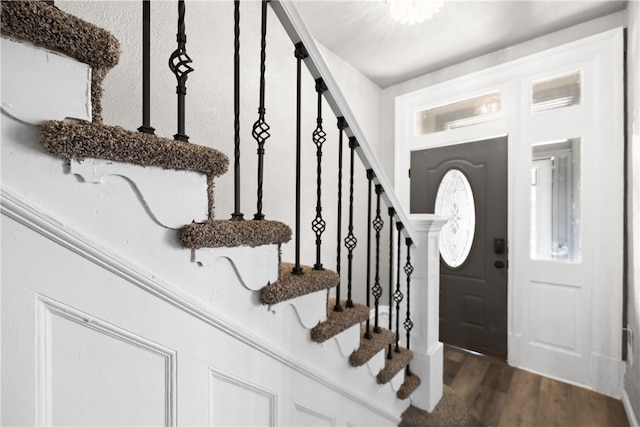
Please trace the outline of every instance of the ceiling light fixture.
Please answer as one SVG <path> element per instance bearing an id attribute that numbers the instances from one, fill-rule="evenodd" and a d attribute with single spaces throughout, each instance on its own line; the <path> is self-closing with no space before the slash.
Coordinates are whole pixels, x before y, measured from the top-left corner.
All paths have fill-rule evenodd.
<path id="1" fill-rule="evenodd" d="M 391 17 L 395 20 L 403 24 L 407 24 L 412 25 L 417 23 L 421 23 L 426 19 L 430 19 L 440 8 L 443 4 L 445 0 L 387 0 L 387 4 Z"/>

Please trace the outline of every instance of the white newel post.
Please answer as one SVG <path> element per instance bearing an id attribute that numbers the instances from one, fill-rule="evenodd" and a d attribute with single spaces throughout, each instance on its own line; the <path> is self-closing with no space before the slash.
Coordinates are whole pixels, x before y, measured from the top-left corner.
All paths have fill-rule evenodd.
<path id="1" fill-rule="evenodd" d="M 411 370 L 421 378 L 421 385 L 412 396 L 412 405 L 427 411 L 432 411 L 440 400 L 443 392 L 443 346 L 439 339 L 439 239 L 440 231 L 447 220 L 441 217 L 431 214 L 411 215 L 411 224 L 417 235 L 416 247 L 412 249 L 412 258 L 415 270 L 412 276 L 411 297 L 411 311 L 414 324 L 411 340 L 411 347 L 414 357 L 411 363 Z"/>

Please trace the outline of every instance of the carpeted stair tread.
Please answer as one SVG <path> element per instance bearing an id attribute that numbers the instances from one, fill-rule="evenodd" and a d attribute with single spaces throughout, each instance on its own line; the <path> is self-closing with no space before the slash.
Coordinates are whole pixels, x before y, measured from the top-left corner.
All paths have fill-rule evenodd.
<path id="1" fill-rule="evenodd" d="M 468 407 L 462 398 L 456 394 L 454 390 L 449 386 L 445 384 L 443 390 L 443 394 L 441 399 L 432 412 L 428 412 L 420 409 L 414 406 L 409 406 L 402 415 L 399 427 L 479 427 L 484 425 L 471 415 Z"/>
<path id="2" fill-rule="evenodd" d="M 420 377 L 412 373 L 405 372 L 405 377 L 403 383 L 397 392 L 397 397 L 402 400 L 406 399 L 420 386 L 421 382 Z"/>
<path id="3" fill-rule="evenodd" d="M 287 263 L 280 263 L 279 280 L 264 287 L 261 294 L 261 303 L 267 305 L 272 305 L 317 291 L 333 288 L 338 285 L 340 279 L 336 272 L 329 270 L 314 270 L 313 267 L 302 265 L 303 275 L 298 275 L 291 273 L 295 264 Z"/>
<path id="4" fill-rule="evenodd" d="M 331 298 L 328 302 L 327 311 L 327 320 L 316 325 L 311 331 L 311 339 L 316 342 L 320 343 L 324 342 L 351 327 L 365 321 L 369 316 L 369 310 L 365 305 L 354 303 L 353 307 L 347 307 L 345 301 L 341 301 L 343 311 L 336 311 L 332 308 L 335 306 L 335 299 Z"/>
<path id="5" fill-rule="evenodd" d="M 355 367 L 362 366 L 377 354 L 391 344 L 395 342 L 395 333 L 387 329 L 381 328 L 380 334 L 373 332 L 373 327 L 371 327 L 371 338 L 365 338 L 366 328 L 366 324 L 363 323 L 361 333 L 360 347 L 352 353 L 349 359 L 350 364 Z"/>
<path id="6" fill-rule="evenodd" d="M 153 166 L 169 169 L 195 171 L 211 176 L 220 176 L 228 170 L 229 160 L 225 154 L 213 148 L 165 138 L 150 134 L 127 130 L 118 126 L 108 126 L 100 124 L 83 122 L 49 121 L 41 126 L 41 144 L 52 154 L 65 159 L 82 160 L 88 158 L 94 158 L 121 162 L 144 166 Z"/>
<path id="7" fill-rule="evenodd" d="M 385 367 L 378 373 L 377 378 L 378 384 L 386 384 L 394 378 L 397 373 L 398 373 L 409 364 L 413 357 L 413 355 L 411 351 L 403 347 L 399 347 L 399 352 L 395 352 L 395 346 L 392 347 L 392 359 L 387 358 L 386 360 Z"/>
<path id="8" fill-rule="evenodd" d="M 3 1 L 1 5 L 1 30 L 2 34 L 29 41 L 38 46 L 63 53 L 79 61 L 90 65 L 96 68 L 113 68 L 118 62 L 120 54 L 120 48 L 117 39 L 107 31 L 79 18 L 51 6 L 42 1 L 31 0 L 21 1 Z"/>
<path id="9" fill-rule="evenodd" d="M 24 0 L 20 1 L 0 1 L 1 15 L 1 31 L 3 35 L 30 42 L 37 46 L 62 53 L 92 67 L 91 80 L 92 78 L 91 91 L 93 122 L 102 123 L 101 111 L 102 82 L 109 70 L 118 63 L 120 56 L 120 48 L 118 40 L 107 31 L 92 24 L 47 4 L 43 1 Z"/>
<path id="10" fill-rule="evenodd" d="M 266 220 L 212 220 L 207 222 L 186 224 L 179 232 L 179 239 L 184 247 L 193 249 L 248 246 L 255 247 L 272 244 L 280 244 L 288 242 L 291 238 L 292 232 L 290 227 L 282 222 Z"/>

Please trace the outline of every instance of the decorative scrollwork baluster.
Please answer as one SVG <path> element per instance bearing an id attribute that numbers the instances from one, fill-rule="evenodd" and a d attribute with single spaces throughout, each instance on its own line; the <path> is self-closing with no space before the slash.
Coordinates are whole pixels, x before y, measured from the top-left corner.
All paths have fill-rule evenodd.
<path id="1" fill-rule="evenodd" d="M 185 29 L 185 4 L 184 0 L 178 0 L 178 28 L 177 39 L 178 47 L 171 55 L 169 59 L 169 68 L 176 77 L 178 83 L 176 88 L 176 92 L 178 96 L 177 121 L 178 132 L 173 137 L 177 140 L 188 142 L 189 138 L 185 132 L 185 111 L 186 83 L 188 76 L 194 69 L 190 66 L 192 60 L 188 55 L 186 51 L 186 43 L 187 39 Z"/>
<path id="2" fill-rule="evenodd" d="M 257 212 L 254 216 L 254 220 L 260 220 L 264 219 L 264 215 L 262 211 L 264 163 L 264 153 L 265 155 L 264 145 L 266 141 L 270 136 L 270 127 L 265 120 L 265 82 L 266 60 L 266 42 L 267 20 L 267 8 L 268 0 L 262 0 L 261 39 L 260 83 L 260 88 L 259 107 L 258 111 L 259 115 L 258 120 L 253 124 L 252 135 L 258 144 L 257 155 L 258 153 L 257 194 Z"/>
<path id="3" fill-rule="evenodd" d="M 154 134 L 155 130 L 150 124 L 150 67 L 150 0 L 143 0 L 142 4 L 143 8 L 142 31 L 143 40 L 142 45 L 142 65 L 142 81 L 143 90 L 142 97 L 142 125 L 138 129 L 139 132 Z"/>
<path id="4" fill-rule="evenodd" d="M 350 195 L 349 202 L 349 217 L 348 234 L 344 242 L 348 252 L 348 267 L 347 290 L 347 299 L 346 304 L 349 308 L 353 307 L 352 294 L 353 257 L 353 251 L 357 245 L 357 240 L 353 233 L 354 228 L 353 223 L 354 197 L 354 166 L 355 150 L 359 145 L 355 137 L 350 137 L 349 141 L 350 153 L 350 184 L 349 191 Z"/>
<path id="5" fill-rule="evenodd" d="M 303 270 L 300 263 L 301 225 L 301 116 L 302 100 L 301 96 L 302 90 L 301 86 L 302 76 L 301 66 L 302 60 L 308 57 L 308 53 L 302 42 L 295 44 L 295 54 L 297 66 L 296 71 L 296 162 L 296 202 L 295 209 L 296 213 L 295 226 L 296 230 L 295 245 L 295 263 L 291 273 L 298 275 L 303 275 Z"/>
<path id="6" fill-rule="evenodd" d="M 327 90 L 327 87 L 322 79 L 320 78 L 316 80 L 317 104 L 317 117 L 316 121 L 317 125 L 312 135 L 313 141 L 316 147 L 317 166 L 316 183 L 316 193 L 317 197 L 316 206 L 316 216 L 312 222 L 312 229 L 316 236 L 316 262 L 314 265 L 314 270 L 323 270 L 324 268 L 321 262 L 321 246 L 322 242 L 321 238 L 326 228 L 326 223 L 322 216 L 321 190 L 322 180 L 321 182 L 322 166 L 322 149 L 323 145 L 326 140 L 326 134 L 323 129 L 322 124 L 322 93 Z"/>
<path id="7" fill-rule="evenodd" d="M 337 244 L 336 271 L 340 277 L 341 272 L 341 262 L 342 230 L 342 180 L 343 158 L 343 139 L 344 129 L 348 127 L 348 125 L 344 117 L 339 117 L 337 121 L 337 126 L 339 130 L 338 161 L 338 192 L 337 215 Z M 334 307 L 334 311 L 342 311 L 343 309 L 340 300 L 341 288 L 341 284 L 339 280 L 336 290 L 336 303 Z"/>
<path id="8" fill-rule="evenodd" d="M 403 295 L 400 288 L 400 271 L 401 241 L 403 225 L 401 222 L 397 222 L 396 225 L 398 231 L 397 240 L 397 262 L 396 289 L 393 295 L 393 300 L 396 304 L 396 331 L 395 352 L 400 352 L 399 342 L 400 332 L 399 326 L 400 324 L 400 304 L 403 299 Z"/>
<path id="9" fill-rule="evenodd" d="M 367 249 L 366 272 L 366 305 L 370 310 L 371 300 L 371 238 L 372 216 L 371 210 L 372 208 L 372 185 L 375 174 L 372 169 L 367 169 L 368 189 L 367 216 Z M 368 340 L 372 338 L 370 326 L 370 317 L 367 317 L 364 337 Z"/>
<path id="10" fill-rule="evenodd" d="M 407 250 L 406 263 L 404 267 L 404 271 L 406 276 L 406 317 L 403 325 L 405 329 L 406 333 L 406 345 L 407 349 L 410 349 L 410 335 L 414 325 L 411 319 L 410 306 L 410 286 L 411 276 L 414 270 L 414 268 L 411 263 L 411 254 L 412 238 L 406 238 L 405 241 Z M 405 371 L 410 375 L 410 368 L 408 364 Z"/>
<path id="11" fill-rule="evenodd" d="M 375 333 L 381 333 L 381 328 L 379 325 L 379 301 L 383 291 L 380 281 L 380 234 L 384 224 L 380 214 L 381 213 L 380 204 L 381 196 L 383 189 L 381 185 L 377 184 L 375 187 L 376 195 L 376 215 L 373 221 L 373 226 L 376 233 L 375 237 L 376 241 L 375 270 L 374 284 L 372 291 L 374 298 L 375 315 L 374 318 L 374 327 L 373 329 Z"/>
<path id="12" fill-rule="evenodd" d="M 391 332 L 393 329 L 393 229 L 395 210 L 392 206 L 388 208 L 389 220 L 389 279 L 388 283 L 389 289 L 389 317 L 388 328 Z M 392 359 L 393 357 L 392 344 L 389 344 L 387 354 L 387 359 Z"/>

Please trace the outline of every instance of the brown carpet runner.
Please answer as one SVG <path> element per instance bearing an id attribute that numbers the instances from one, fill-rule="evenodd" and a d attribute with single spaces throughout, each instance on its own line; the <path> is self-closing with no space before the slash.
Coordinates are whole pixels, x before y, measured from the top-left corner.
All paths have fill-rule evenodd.
<path id="1" fill-rule="evenodd" d="M 406 399 L 420 386 L 421 382 L 420 378 L 416 375 L 412 373 L 405 372 L 404 382 L 397 392 L 397 397 L 402 400 Z"/>
<path id="2" fill-rule="evenodd" d="M 65 159 L 82 160 L 88 158 L 94 158 L 122 162 L 142 166 L 154 166 L 167 169 L 195 171 L 207 175 L 220 176 L 228 170 L 229 160 L 225 154 L 212 148 L 125 129 L 118 126 L 110 126 L 81 122 L 49 121 L 41 126 L 41 143 L 52 154 Z"/>
<path id="3" fill-rule="evenodd" d="M 279 280 L 264 287 L 261 294 L 261 303 L 267 305 L 273 305 L 294 298 L 325 289 L 329 289 L 338 285 L 340 279 L 336 272 L 329 270 L 315 270 L 309 266 L 301 266 L 304 274 L 300 275 L 291 274 L 294 264 L 286 263 L 281 263 L 280 267 Z"/>
<path id="4" fill-rule="evenodd" d="M 430 413 L 413 406 L 411 406 L 403 413 L 399 427 L 471 427 L 482 426 L 482 424 L 471 416 L 468 408 L 464 401 L 460 398 L 450 386 L 444 385 L 443 395 L 442 398 L 434 410 Z"/>
<path id="5" fill-rule="evenodd" d="M 107 31 L 92 24 L 49 5 L 42 1 L 4 1 L 0 2 L 1 14 L 1 31 L 3 35 L 29 41 L 35 45 L 54 51 L 60 52 L 92 67 L 92 86 L 91 90 L 93 121 L 97 123 L 102 123 L 101 110 L 102 82 L 108 71 L 118 63 L 120 55 L 120 45 L 116 38 Z"/>
<path id="6" fill-rule="evenodd" d="M 333 310 L 335 303 L 335 299 L 330 298 L 328 302 L 327 309 L 327 314 L 328 318 L 325 322 L 321 322 L 311 330 L 311 339 L 316 342 L 321 343 L 344 331 L 352 326 L 359 324 L 366 320 L 369 316 L 369 310 L 365 305 L 354 303 L 354 307 L 347 309 L 345 300 L 340 302 L 344 310 L 338 312 Z"/>
<path id="7" fill-rule="evenodd" d="M 213 220 L 205 222 L 188 224 L 180 230 L 179 238 L 184 247 L 193 249 L 246 246 L 253 247 L 272 244 L 280 244 L 288 242 L 291 238 L 292 232 L 289 226 L 281 222 L 264 220 L 255 221 L 251 220 L 240 221 L 224 220 Z"/>
<path id="8" fill-rule="evenodd" d="M 378 384 L 385 384 L 392 380 L 395 376 L 397 374 L 409 364 L 413 357 L 412 352 L 403 347 L 399 347 L 400 352 L 395 352 L 395 345 L 392 349 L 392 359 L 387 358 L 386 360 L 385 367 L 378 373 L 377 378 Z"/>
<path id="9" fill-rule="evenodd" d="M 389 330 L 383 328 L 380 333 L 375 333 L 371 330 L 371 339 L 365 338 L 366 326 L 362 324 L 360 347 L 352 353 L 349 359 L 350 364 L 355 367 L 362 366 L 378 353 L 383 350 L 389 345 L 395 342 L 395 333 Z"/>

